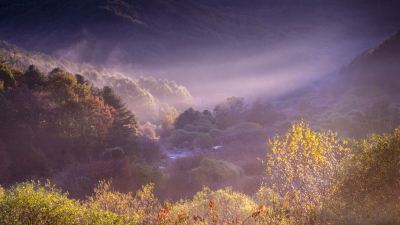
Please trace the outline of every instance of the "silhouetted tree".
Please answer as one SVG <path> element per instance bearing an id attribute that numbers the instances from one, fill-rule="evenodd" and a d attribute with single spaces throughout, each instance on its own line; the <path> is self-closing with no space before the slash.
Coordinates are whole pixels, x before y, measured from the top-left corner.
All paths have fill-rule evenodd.
<path id="1" fill-rule="evenodd" d="M 78 84 L 83 84 L 81 85 L 89 86 L 90 82 L 81 75 L 80 74 L 76 74 L 75 77 L 77 81 Z"/>
<path id="2" fill-rule="evenodd" d="M 27 71 L 25 71 L 24 75 L 26 78 L 27 85 L 29 89 L 31 89 L 35 87 L 35 86 L 44 87 L 47 85 L 47 76 L 35 66 L 34 65 L 30 65 Z"/>
<path id="3" fill-rule="evenodd" d="M 66 72 L 64 71 L 60 68 L 56 67 L 58 68 L 54 68 L 50 73 L 49 71 L 49 76 L 51 76 L 53 74 L 60 72 Z"/>
<path id="4" fill-rule="evenodd" d="M 121 135 L 122 137 L 126 137 L 133 134 L 136 134 L 136 130 L 138 126 L 136 122 L 134 114 L 128 109 L 126 105 L 122 100 L 120 96 L 110 87 L 106 85 L 103 89 L 103 96 L 105 103 L 111 106 L 115 109 L 117 113 L 116 117 L 113 122 L 113 125 L 114 135 Z"/>
<path id="5" fill-rule="evenodd" d="M 200 119 L 201 113 L 197 110 L 191 107 L 192 108 L 190 108 L 186 110 L 181 114 L 177 117 L 174 123 L 174 128 L 177 129 L 183 129 L 186 124 L 191 124 Z"/>
<path id="6" fill-rule="evenodd" d="M 215 119 L 216 119 L 216 123 L 219 128 L 223 129 L 227 127 L 243 121 L 245 116 L 246 108 L 244 101 L 244 98 L 240 97 L 233 96 L 231 97 L 226 98 L 226 100 L 218 104 L 213 110 Z"/>

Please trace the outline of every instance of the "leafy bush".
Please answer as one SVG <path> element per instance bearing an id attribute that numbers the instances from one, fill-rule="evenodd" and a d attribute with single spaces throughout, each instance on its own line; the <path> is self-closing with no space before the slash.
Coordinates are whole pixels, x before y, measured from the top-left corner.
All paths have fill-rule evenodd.
<path id="1" fill-rule="evenodd" d="M 201 115 L 198 120 L 194 122 L 191 124 L 186 124 L 183 129 L 190 132 L 208 132 L 212 129 L 215 129 L 216 127 L 212 122 L 212 117 L 208 116 Z"/>
<path id="2" fill-rule="evenodd" d="M 190 172 L 193 169 L 199 166 L 201 161 L 206 157 L 200 154 L 195 155 L 191 155 L 186 157 L 178 158 L 172 163 L 168 165 L 165 169 L 165 173 L 169 175 L 168 179 L 166 181 L 166 189 L 161 193 L 163 199 L 171 199 L 176 201 L 183 197 L 189 196 L 193 196 L 196 192 L 201 190 L 204 184 L 198 184 Z"/>
<path id="3" fill-rule="evenodd" d="M 221 221 L 237 221 L 238 218 L 240 222 L 249 218 L 254 208 L 258 207 L 255 203 L 251 198 L 241 193 L 235 192 L 230 188 L 226 188 L 225 190 L 212 191 L 208 188 L 203 188 L 203 190 L 199 192 L 194 196 L 192 200 L 182 200 L 176 203 L 171 207 L 170 211 L 169 216 L 173 218 L 177 217 L 179 215 L 195 215 L 205 219 L 206 224 L 212 223 L 213 219 L 211 214 L 210 216 L 210 204 L 214 207 L 213 211 L 217 214 Z"/>
<path id="4" fill-rule="evenodd" d="M 264 187 L 262 187 L 252 196 L 252 200 L 260 207 L 254 211 L 251 217 L 257 224 L 275 224 L 280 225 L 289 224 L 293 224 L 293 220 L 290 214 L 289 206 L 286 202 L 284 198 L 280 197 L 279 194 L 272 190 Z"/>
<path id="5" fill-rule="evenodd" d="M 136 164 L 133 164 L 134 171 L 133 175 L 137 176 L 137 180 L 135 182 L 137 186 L 137 184 L 142 185 L 146 185 L 150 183 L 156 184 L 155 185 L 156 189 L 160 189 L 165 188 L 165 182 L 167 175 L 164 174 L 162 170 L 158 167 L 153 167 L 145 166 L 139 163 L 134 163 Z M 138 189 L 133 189 L 131 186 L 130 190 L 136 190 Z"/>
<path id="6" fill-rule="evenodd" d="M 177 129 L 179 130 L 174 130 L 169 138 L 167 138 L 167 142 L 171 144 L 172 147 L 178 147 L 183 143 L 186 141 L 191 142 L 195 139 L 198 134 L 197 132 L 188 132 L 182 129 Z"/>
<path id="7" fill-rule="evenodd" d="M 70 194 L 69 196 L 73 198 L 82 199 L 87 195 L 91 195 L 96 184 L 101 180 L 108 180 L 112 178 L 114 179 L 114 183 L 118 183 L 119 188 L 123 190 L 130 189 L 138 189 L 140 184 L 137 172 L 131 163 L 129 163 L 128 159 L 123 160 L 117 159 L 105 160 L 91 161 L 90 163 L 73 165 L 69 167 L 62 172 L 54 176 L 53 181 L 55 183 L 64 190 L 68 191 Z"/>
<path id="8" fill-rule="evenodd" d="M 216 160 L 209 158 L 205 158 L 200 162 L 200 166 L 196 168 L 192 169 L 191 173 L 197 180 L 207 182 L 218 182 L 231 181 L 236 180 L 244 176 L 244 172 L 242 168 L 228 162 L 221 160 Z"/>
<path id="9" fill-rule="evenodd" d="M 4 190 L 0 188 L 0 224 L 7 224 L 25 225 L 30 224 L 136 224 L 135 218 L 132 218 L 126 215 L 118 215 L 109 211 L 105 211 L 88 209 L 75 200 L 68 199 L 67 194 L 62 194 L 61 191 L 56 189 L 48 182 L 43 188 L 40 183 L 21 183 L 14 186 L 8 190 Z"/>
<path id="10" fill-rule="evenodd" d="M 213 148 L 213 138 L 207 133 L 199 133 L 194 140 L 194 145 L 199 148 L 204 149 L 211 149 L 212 146 Z"/>
<path id="11" fill-rule="evenodd" d="M 209 135 L 210 134 L 212 138 L 214 138 L 225 135 L 226 134 L 228 133 L 222 131 L 218 129 L 212 129 L 209 131 Z"/>
<path id="12" fill-rule="evenodd" d="M 110 190 L 110 182 L 105 182 L 104 180 L 99 182 L 94 191 L 94 195 L 90 197 L 85 201 L 83 205 L 88 208 L 98 211 L 106 211 L 114 213 L 120 215 L 128 215 L 133 218 L 140 224 L 152 224 L 157 221 L 157 213 L 161 210 L 161 206 L 157 198 L 155 198 L 152 192 L 154 188 L 153 184 L 149 184 L 145 186 L 137 192 L 135 197 L 132 196 L 132 193 L 125 194 Z"/>
<path id="13" fill-rule="evenodd" d="M 400 176 L 399 172 L 400 158 L 400 128 L 397 128 L 392 135 L 371 135 L 367 139 L 358 142 L 354 141 L 352 149 L 354 156 L 343 164 L 338 174 L 335 187 L 334 199 L 332 200 L 328 209 L 329 215 L 333 215 L 334 221 L 345 221 L 350 224 L 354 221 L 364 224 L 399 224 L 400 220 L 400 216 L 399 211 L 395 209 L 399 205 L 400 185 Z"/>

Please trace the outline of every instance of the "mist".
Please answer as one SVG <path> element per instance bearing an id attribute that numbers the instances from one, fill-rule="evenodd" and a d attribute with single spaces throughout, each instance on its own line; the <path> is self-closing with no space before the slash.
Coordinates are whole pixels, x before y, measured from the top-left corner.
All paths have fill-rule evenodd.
<path id="1" fill-rule="evenodd" d="M 218 51 L 204 50 L 201 57 L 169 63 L 163 66 L 153 66 L 145 67 L 119 63 L 115 57 L 107 65 L 131 77 L 153 77 L 157 79 L 168 78 L 186 87 L 194 98 L 195 104 L 199 109 L 212 109 L 220 101 L 230 96 L 240 96 L 251 101 L 260 96 L 264 101 L 276 100 L 281 96 L 310 85 L 317 88 L 320 83 L 331 83 L 336 77 L 341 67 L 348 64 L 356 55 L 377 45 L 381 40 L 372 41 L 368 38 L 364 40 L 349 40 L 345 43 L 339 33 L 327 32 L 312 34 L 312 40 L 283 41 L 269 46 L 260 46 L 258 50 L 241 52 L 230 49 Z M 341 41 L 327 43 L 327 39 L 334 38 Z"/>
<path id="2" fill-rule="evenodd" d="M 204 1 L 170 2 L 98 2 L 93 9 L 90 4 L 71 2 L 71 10 L 61 16 L 49 17 L 37 25 L 43 29 L 39 30 L 24 26 L 20 27 L 9 24 L 7 18 L 1 23 L 0 27 L 12 27 L 16 32 L 3 32 L 0 37 L 14 44 L 20 45 L 28 50 L 36 50 L 77 63 L 84 62 L 95 65 L 102 64 L 127 76 L 137 79 L 141 76 L 172 80 L 188 89 L 199 108 L 212 108 L 215 103 L 229 96 L 240 96 L 250 99 L 261 97 L 267 101 L 317 81 L 333 81 L 342 66 L 348 64 L 357 55 L 372 48 L 397 31 L 400 18 L 396 1 L 303 1 L 299 2 L 285 1 L 252 1 L 245 4 L 239 1 Z M 50 36 L 44 31 L 46 26 L 52 27 L 54 31 Z M 18 32 L 32 35 L 28 42 Z M 40 10 L 49 3 L 30 6 Z M 30 10 L 28 5 L 26 9 L 15 6 L 15 10 Z M 14 9 L 13 3 L 8 3 L 7 7 Z M 62 36 L 63 31 L 72 34 Z M 100 15 L 106 16 L 107 20 L 101 19 Z"/>
<path id="3" fill-rule="evenodd" d="M 305 224 L 349 224 L 398 223 L 400 214 L 396 208 L 399 204 L 400 177 L 398 171 L 400 163 L 400 1 L 390 0 L 250 0 L 86 0 L 0 1 L 0 186 L 0 206 L 14 207 L 11 214 L 0 213 L 0 223 L 8 224 L 10 214 L 21 219 L 19 200 L 12 200 L 17 192 L 30 191 L 22 197 L 36 207 L 38 201 L 30 195 L 42 191 L 46 204 L 54 198 L 46 198 L 50 192 L 61 199 L 78 199 L 73 209 L 96 216 L 100 212 L 123 223 L 158 224 L 202 222 L 260 224 L 301 222 Z M 60 191 L 50 188 L 40 189 L 39 182 L 50 180 Z M 98 224 L 108 224 L 107 218 L 98 215 Z M 41 215 L 36 210 L 53 208 L 41 206 L 28 211 Z M 75 221 L 93 221 L 77 216 Z M 77 213 L 68 213 L 66 218 Z"/>

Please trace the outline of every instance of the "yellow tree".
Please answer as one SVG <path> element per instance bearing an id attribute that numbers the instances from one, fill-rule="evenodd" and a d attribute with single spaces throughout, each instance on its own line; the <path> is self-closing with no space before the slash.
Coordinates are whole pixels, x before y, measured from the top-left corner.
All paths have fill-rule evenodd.
<path id="1" fill-rule="evenodd" d="M 341 160 L 349 154 L 349 149 L 345 147 L 346 142 L 340 143 L 336 138 L 337 135 L 330 131 L 319 133 L 311 132 L 307 124 L 302 122 L 298 124 L 294 124 L 292 130 L 288 131 L 283 138 L 277 137 L 275 141 L 270 143 L 273 153 L 268 155 L 269 159 L 269 166 L 267 170 L 270 172 L 270 181 L 274 189 L 286 198 L 290 207 L 291 215 L 296 224 L 314 224 L 317 216 L 316 212 L 321 208 L 331 195 L 334 178 L 340 164 Z"/>
<path id="2" fill-rule="evenodd" d="M 171 108 L 167 108 L 164 115 L 161 125 L 162 130 L 163 132 L 163 136 L 168 136 L 170 133 L 174 128 L 174 123 L 176 119 L 179 115 L 175 108 L 173 107 Z"/>
<path id="3" fill-rule="evenodd" d="M 111 182 L 107 182 L 103 181 L 99 181 L 99 183 L 95 189 L 93 196 L 87 197 L 87 200 L 83 204 L 85 207 L 97 210 L 109 211 L 113 213 L 123 215 L 128 215 L 136 218 L 137 224 L 156 224 L 157 218 L 157 213 L 161 211 L 162 209 L 158 199 L 153 195 L 154 186 L 153 182 L 142 187 L 142 189 L 137 191 L 136 196 L 133 197 L 133 194 L 130 192 L 127 194 L 120 193 L 116 191 L 111 190 Z"/>

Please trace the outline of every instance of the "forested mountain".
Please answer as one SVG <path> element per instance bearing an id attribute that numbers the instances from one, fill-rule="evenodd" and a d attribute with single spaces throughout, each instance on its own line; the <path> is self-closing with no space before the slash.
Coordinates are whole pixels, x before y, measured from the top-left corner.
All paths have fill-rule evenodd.
<path id="1" fill-rule="evenodd" d="M 126 77 L 126 76 L 113 70 L 110 70 L 101 65 L 95 66 L 85 63 L 74 63 L 63 59 L 59 60 L 45 54 L 36 52 L 28 52 L 16 46 L 0 40 L 0 54 L 6 61 L 9 66 L 14 66 L 23 70 L 27 69 L 29 65 L 34 65 L 47 74 L 56 67 L 73 74 L 79 74 L 97 87 L 109 86 L 113 88 L 122 98 L 127 104 L 130 109 L 136 114 L 137 118 L 143 123 L 147 121 L 154 122 L 159 120 L 162 116 L 165 110 L 169 107 L 174 107 L 181 112 L 194 105 L 192 97 L 186 88 L 166 79 L 160 80 L 156 80 L 151 77 L 147 78 L 141 77 L 138 79 Z"/>
<path id="2" fill-rule="evenodd" d="M 374 88 L 378 91 L 382 91 L 397 95 L 400 91 L 400 84 L 399 80 L 400 72 L 400 30 L 397 33 L 391 36 L 381 43 L 378 46 L 359 55 L 346 67 L 342 68 L 335 82 L 333 87 L 337 89 L 340 93 L 351 88 L 363 89 Z"/>
<path id="3" fill-rule="evenodd" d="M 331 53 L 325 49 L 342 49 L 345 53 L 330 57 L 343 57 L 361 49 L 374 45 L 376 41 L 386 37 L 397 28 L 396 22 L 400 21 L 399 2 L 394 0 L 377 1 L 317 0 L 298 1 L 290 0 L 247 1 L 231 0 L 189 0 L 185 1 L 169 0 L 164 1 L 158 0 L 89 0 L 85 1 L 75 0 L 68 1 L 54 0 L 18 0 L 14 1 L 0 0 L 0 39 L 22 47 L 29 51 L 40 51 L 52 56 L 63 57 L 74 62 L 101 63 L 109 68 L 124 67 L 126 73 L 131 68 L 167 66 L 209 59 L 230 59 L 231 55 L 249 56 L 274 49 L 281 49 L 294 42 L 296 46 L 311 40 L 312 44 L 300 57 L 313 57 L 313 50 L 317 49 L 321 59 Z M 195 79 L 189 75 L 169 74 L 169 79 L 179 79 L 189 82 Z M 294 60 L 287 58 L 283 60 Z"/>

